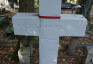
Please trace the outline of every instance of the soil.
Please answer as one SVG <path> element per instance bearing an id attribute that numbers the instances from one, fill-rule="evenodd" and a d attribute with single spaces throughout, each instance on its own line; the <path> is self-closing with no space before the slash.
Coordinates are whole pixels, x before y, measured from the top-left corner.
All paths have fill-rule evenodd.
<path id="1" fill-rule="evenodd" d="M 13 50 L 14 52 L 15 47 L 0 47 L 0 64 L 19 64 L 19 62 L 15 59 L 11 60 L 13 59 L 11 58 L 12 56 Z"/>

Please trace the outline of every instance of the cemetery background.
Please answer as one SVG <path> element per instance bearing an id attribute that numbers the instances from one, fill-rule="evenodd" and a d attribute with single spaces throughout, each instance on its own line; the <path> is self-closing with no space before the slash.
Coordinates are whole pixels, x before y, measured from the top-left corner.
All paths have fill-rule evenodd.
<path id="1" fill-rule="evenodd" d="M 77 54 L 80 56 L 81 56 L 81 59 L 77 59 L 77 56 L 76 58 L 72 57 L 68 58 L 68 56 L 66 59 L 66 51 L 62 51 L 62 48 L 59 48 L 59 57 L 58 62 L 59 64 L 62 63 L 67 64 L 65 63 L 76 63 L 83 62 L 81 61 L 85 59 L 82 59 L 82 56 L 84 55 L 83 52 L 85 50 L 79 50 L 81 49 L 77 50 Z M 0 47 L 0 56 L 2 60 L 0 60 L 1 63 L 6 64 L 8 61 L 10 64 L 13 63 L 11 64 L 17 64 L 18 63 L 18 62 L 14 60 L 12 61 L 11 62 L 10 56 L 11 54 L 9 53 L 12 53 L 15 48 L 14 46 L 12 47 L 7 47 L 9 48 L 5 47 Z M 79 38 L 78 40 L 78 44 L 86 44 L 90 45 L 93 44 L 92 42 L 93 42 L 91 39 L 93 38 L 88 39 L 90 38 Z M 38 64 L 38 58 L 36 57 L 40 57 L 38 55 L 38 49 L 33 50 L 35 51 L 35 53 L 32 58 L 33 58 L 32 62 L 33 60 L 33 64 Z M 69 38 L 64 38 L 64 40 L 60 38 L 60 44 L 63 43 L 61 44 L 65 43 L 68 44 Z M 2 27 L 0 30 L 1 34 L 6 30 L 7 26 L 3 28 L 5 28 L 3 31 Z M 90 37 L 93 33 L 92 29 L 91 31 L 88 31 L 88 32 L 90 35 Z M 65 10 L 65 11 L 62 12 L 64 13 L 71 13 L 71 9 L 69 12 Z M 91 14 L 91 19 L 93 19 L 93 17 Z M 5 50 L 10 50 L 8 52 Z M 4 14 L 7 15 L 9 14 Z M 92 20 L 91 22 L 93 22 Z M 92 12 L 91 13 L 92 15 Z M 10 39 L 10 38 L 9 37 L 9 39 Z M 7 54 L 8 53 L 10 54 Z M 70 62 L 68 62 L 68 61 L 69 61 Z M 80 55 L 79 55 L 79 54 L 80 54 Z M 17 63 L 16 63 L 16 62 L 17 62 Z"/>

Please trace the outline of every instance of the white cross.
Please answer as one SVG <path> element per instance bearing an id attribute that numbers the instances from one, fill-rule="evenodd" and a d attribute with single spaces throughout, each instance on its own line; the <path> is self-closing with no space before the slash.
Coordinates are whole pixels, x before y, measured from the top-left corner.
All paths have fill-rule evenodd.
<path id="1" fill-rule="evenodd" d="M 53 19 L 43 18 L 39 18 L 37 13 L 18 13 L 12 18 L 13 22 L 14 31 L 15 35 L 19 35 L 34 36 L 39 36 L 39 52 L 40 64 L 57 64 L 58 49 L 59 41 L 59 37 L 61 36 L 65 37 L 63 36 L 75 36 L 80 37 L 85 36 L 85 32 L 87 23 L 87 21 L 83 16 L 83 15 L 67 14 L 61 14 L 61 0 L 40 0 L 39 3 L 39 15 L 42 16 L 49 16 L 60 17 L 60 19 L 55 19 L 51 18 Z"/>

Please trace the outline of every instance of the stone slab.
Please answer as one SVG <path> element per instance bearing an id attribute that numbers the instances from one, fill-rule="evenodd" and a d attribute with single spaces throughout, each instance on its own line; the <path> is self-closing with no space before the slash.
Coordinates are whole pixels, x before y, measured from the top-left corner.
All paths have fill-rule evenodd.
<path id="1" fill-rule="evenodd" d="M 93 46 L 87 46 L 88 53 L 85 64 L 93 64 Z"/>
<path id="2" fill-rule="evenodd" d="M 30 64 L 30 53 L 29 49 L 30 51 L 29 47 L 23 47 L 19 49 L 18 54 L 20 64 Z"/>
<path id="3" fill-rule="evenodd" d="M 93 54 L 93 46 L 87 46 L 88 54 Z"/>
<path id="4" fill-rule="evenodd" d="M 42 34 L 47 37 L 48 35 L 48 37 L 50 36 L 54 36 L 58 37 L 59 36 L 64 36 L 62 37 L 67 36 L 71 36 L 80 37 L 85 36 L 86 27 L 87 23 L 87 20 L 82 16 L 84 15 L 79 15 L 71 14 L 67 15 L 69 14 L 61 14 L 61 19 L 39 19 L 39 18 L 37 13 L 17 13 L 17 15 L 16 15 L 12 18 L 13 22 L 14 31 L 15 35 L 19 35 L 34 36 L 41 36 Z"/>
<path id="5" fill-rule="evenodd" d="M 86 61 L 86 63 L 84 64 L 93 64 L 93 54 L 88 54 Z M 92 63 L 91 61 L 92 59 Z"/>

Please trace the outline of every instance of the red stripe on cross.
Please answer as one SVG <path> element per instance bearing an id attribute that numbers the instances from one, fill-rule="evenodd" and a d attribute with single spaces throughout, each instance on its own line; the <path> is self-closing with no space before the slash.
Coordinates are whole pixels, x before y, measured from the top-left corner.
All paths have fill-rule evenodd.
<path id="1" fill-rule="evenodd" d="M 39 18 L 43 18 L 50 19 L 60 19 L 62 17 L 58 16 L 39 16 Z"/>

